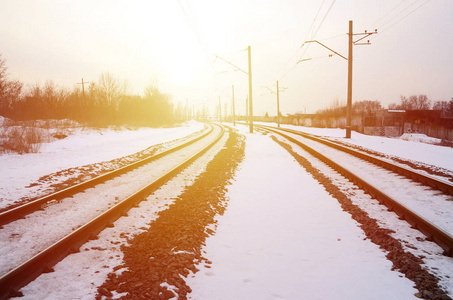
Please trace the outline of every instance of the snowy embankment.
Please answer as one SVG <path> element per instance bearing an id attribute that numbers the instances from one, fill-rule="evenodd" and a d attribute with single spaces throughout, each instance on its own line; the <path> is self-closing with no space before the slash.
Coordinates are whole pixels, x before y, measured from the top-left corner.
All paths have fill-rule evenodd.
<path id="1" fill-rule="evenodd" d="M 119 131 L 110 129 L 96 130 L 77 129 L 73 134 L 64 139 L 44 144 L 39 153 L 15 154 L 9 153 L 0 155 L 0 164 L 2 168 L 0 175 L 0 209 L 24 197 L 32 195 L 36 191 L 34 184 L 43 176 L 67 169 L 107 161 L 132 154 L 151 146 L 181 138 L 203 129 L 205 124 L 192 121 L 173 128 L 141 128 L 137 130 L 123 130 Z"/>
<path id="2" fill-rule="evenodd" d="M 364 135 L 353 131 L 350 139 L 345 139 L 345 130 L 337 128 L 321 128 L 298 126 L 293 125 L 281 124 L 281 128 L 286 128 L 304 132 L 320 136 L 333 138 L 339 141 L 352 144 L 388 155 L 395 156 L 405 159 L 435 166 L 441 168 L 449 170 L 453 172 L 453 148 L 440 146 L 421 142 L 417 135 L 411 141 L 407 136 L 403 139 Z M 277 127 L 277 123 L 266 123 L 258 122 L 258 124 L 273 126 Z"/>

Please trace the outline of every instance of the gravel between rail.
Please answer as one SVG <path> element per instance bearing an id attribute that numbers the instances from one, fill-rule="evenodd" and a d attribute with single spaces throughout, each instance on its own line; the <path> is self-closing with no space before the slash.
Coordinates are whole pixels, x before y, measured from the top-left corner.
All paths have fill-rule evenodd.
<path id="1" fill-rule="evenodd" d="M 121 275 L 109 274 L 108 279 L 98 290 L 97 300 L 103 297 L 111 297 L 113 291 L 120 293 L 128 292 L 124 299 L 169 299 L 177 296 L 181 299 L 187 299 L 187 294 L 192 291 L 183 278 L 198 271 L 197 265 L 204 263 L 208 268 L 210 263 L 201 253 L 201 249 L 205 242 L 206 238 L 214 233 L 216 221 L 216 216 L 223 214 L 227 205 L 225 197 L 226 189 L 244 155 L 244 138 L 231 130 L 225 146 L 208 165 L 205 172 L 200 175 L 192 186 L 188 187 L 168 209 L 159 213 L 159 217 L 155 221 L 151 222 L 149 230 L 138 235 L 129 241 L 129 245 L 122 247 L 124 255 L 124 263 L 116 269 L 127 268 Z"/>

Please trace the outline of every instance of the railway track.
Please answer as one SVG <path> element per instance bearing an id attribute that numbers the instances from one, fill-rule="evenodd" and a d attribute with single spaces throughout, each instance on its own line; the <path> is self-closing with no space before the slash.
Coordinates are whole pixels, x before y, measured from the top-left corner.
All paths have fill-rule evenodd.
<path id="1" fill-rule="evenodd" d="M 125 174 L 130 171 L 138 168 L 150 162 L 154 161 L 179 149 L 181 149 L 194 143 L 205 137 L 211 133 L 213 129 L 212 125 L 208 130 L 200 135 L 185 142 L 160 153 L 151 156 L 130 164 L 88 180 L 42 197 L 24 204 L 2 212 L 0 212 L 0 226 L 25 217 L 25 216 L 38 210 L 43 210 L 44 207 L 54 204 L 62 199 L 72 196 L 89 188 L 97 185 L 106 181 Z"/>
<path id="2" fill-rule="evenodd" d="M 225 132 L 223 126 L 211 125 L 211 129 L 205 134 L 188 142 L 155 156 L 113 172 L 90 181 L 51 195 L 27 208 L 21 214 L 16 213 L 4 218 L 3 226 L 0 230 L 0 253 L 3 257 L 4 264 L 0 268 L 0 299 L 7 298 L 44 272 L 52 271 L 52 266 L 72 252 L 77 252 L 80 246 L 91 239 L 96 238 L 97 234 L 107 227 L 112 227 L 114 221 L 127 213 L 129 209 L 135 206 L 168 181 L 179 173 L 221 140 Z M 23 249 L 27 249 L 27 255 L 16 255 L 20 249 L 23 254 Z M 24 219 L 18 219 L 16 215 L 26 215 Z"/>
<path id="3" fill-rule="evenodd" d="M 453 203 L 451 195 L 453 195 L 453 186 L 450 182 L 427 175 L 383 160 L 353 149 L 326 140 L 293 130 L 257 125 L 259 129 L 278 135 L 302 148 L 328 165 L 357 185 L 381 203 L 387 206 L 389 211 L 394 211 L 397 215 L 422 232 L 428 239 L 435 242 L 444 249 L 444 255 L 453 256 Z M 427 209 L 427 204 L 432 209 Z"/>

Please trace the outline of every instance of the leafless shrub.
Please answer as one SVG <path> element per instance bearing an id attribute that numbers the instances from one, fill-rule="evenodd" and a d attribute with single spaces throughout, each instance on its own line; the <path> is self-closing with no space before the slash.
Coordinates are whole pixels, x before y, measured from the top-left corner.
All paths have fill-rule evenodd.
<path id="1" fill-rule="evenodd" d="M 2 127 L 3 130 L 0 136 L 0 151 L 8 153 L 17 153 L 21 154 L 26 153 L 38 153 L 43 143 L 47 137 L 44 131 L 37 127 L 33 126 L 13 126 L 11 127 Z"/>

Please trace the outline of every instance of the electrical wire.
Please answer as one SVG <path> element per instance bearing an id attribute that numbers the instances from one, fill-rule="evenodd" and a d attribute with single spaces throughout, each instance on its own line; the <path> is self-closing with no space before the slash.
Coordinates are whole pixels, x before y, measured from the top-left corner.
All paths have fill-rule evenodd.
<path id="1" fill-rule="evenodd" d="M 391 21 L 393 20 L 404 12 L 415 4 L 419 1 L 421 0 L 417 0 L 415 1 L 411 4 L 402 10 L 397 14 L 388 20 L 383 24 L 380 26 L 384 27 Z"/>
<path id="2" fill-rule="evenodd" d="M 304 39 L 304 41 L 308 39 L 307 38 L 310 33 L 314 27 L 314 25 L 319 14 L 325 2 L 325 0 L 323 0 L 317 12 L 313 21 L 310 26 Z M 286 69 L 290 62 L 292 62 L 295 57 L 296 57 L 303 45 L 303 43 L 293 54 L 290 58 L 285 64 L 282 70 L 280 73 L 285 69 Z M 283 79 L 291 71 L 292 71 L 297 64 L 295 64 L 291 69 L 282 76 L 279 80 Z"/>
<path id="3" fill-rule="evenodd" d="M 214 65 L 210 58 L 210 55 L 214 55 L 213 54 L 208 48 L 205 43 L 203 43 L 200 32 L 198 24 L 188 1 L 186 0 L 185 3 L 187 7 L 187 11 L 186 9 L 181 1 L 182 0 L 178 0 L 178 3 L 192 30 L 197 40 L 201 47 L 201 48 L 210 64 L 212 65 L 212 70 L 215 74 L 215 70 Z"/>
<path id="4" fill-rule="evenodd" d="M 337 0 L 333 0 L 323 17 L 316 30 L 312 32 L 311 39 L 313 40 L 319 31 L 331 10 L 336 1 Z M 310 44 L 308 44 L 305 48 L 302 54 L 290 70 L 289 70 L 279 79 L 281 80 L 287 76 L 298 64 L 304 57 L 308 50 L 310 46 Z M 314 25 L 317 18 L 324 4 L 325 0 L 323 0 L 319 9 L 310 27 L 304 40 L 304 42 L 306 41 L 309 34 L 313 27 L 313 31 L 314 29 Z M 300 48 L 301 48 L 305 45 L 303 44 L 302 44 Z M 297 51 L 295 54 L 297 55 Z M 341 36 L 343 35 L 338 35 Z M 330 37 L 333 38 L 335 37 Z M 326 38 L 329 39 L 331 38 Z"/>
<path id="5" fill-rule="evenodd" d="M 388 30 L 396 25 L 409 16 L 414 12 L 432 0 L 428 0 L 426 1 L 411 11 L 403 17 L 396 22 L 397 23 L 394 23 L 383 30 L 382 29 L 381 33 L 388 31 Z"/>
<path id="6" fill-rule="evenodd" d="M 403 0 L 400 2 L 390 10 L 382 17 L 375 22 L 370 26 L 367 28 L 374 28 L 380 21 L 384 19 L 390 14 L 394 12 L 400 5 L 406 1 L 408 0 Z"/>
<path id="7" fill-rule="evenodd" d="M 337 0 L 333 0 L 332 3 L 328 9 L 324 17 L 320 23 L 317 30 L 316 31 L 312 37 L 312 39 L 314 38 L 320 29 L 327 16 L 332 8 L 336 1 Z"/>

